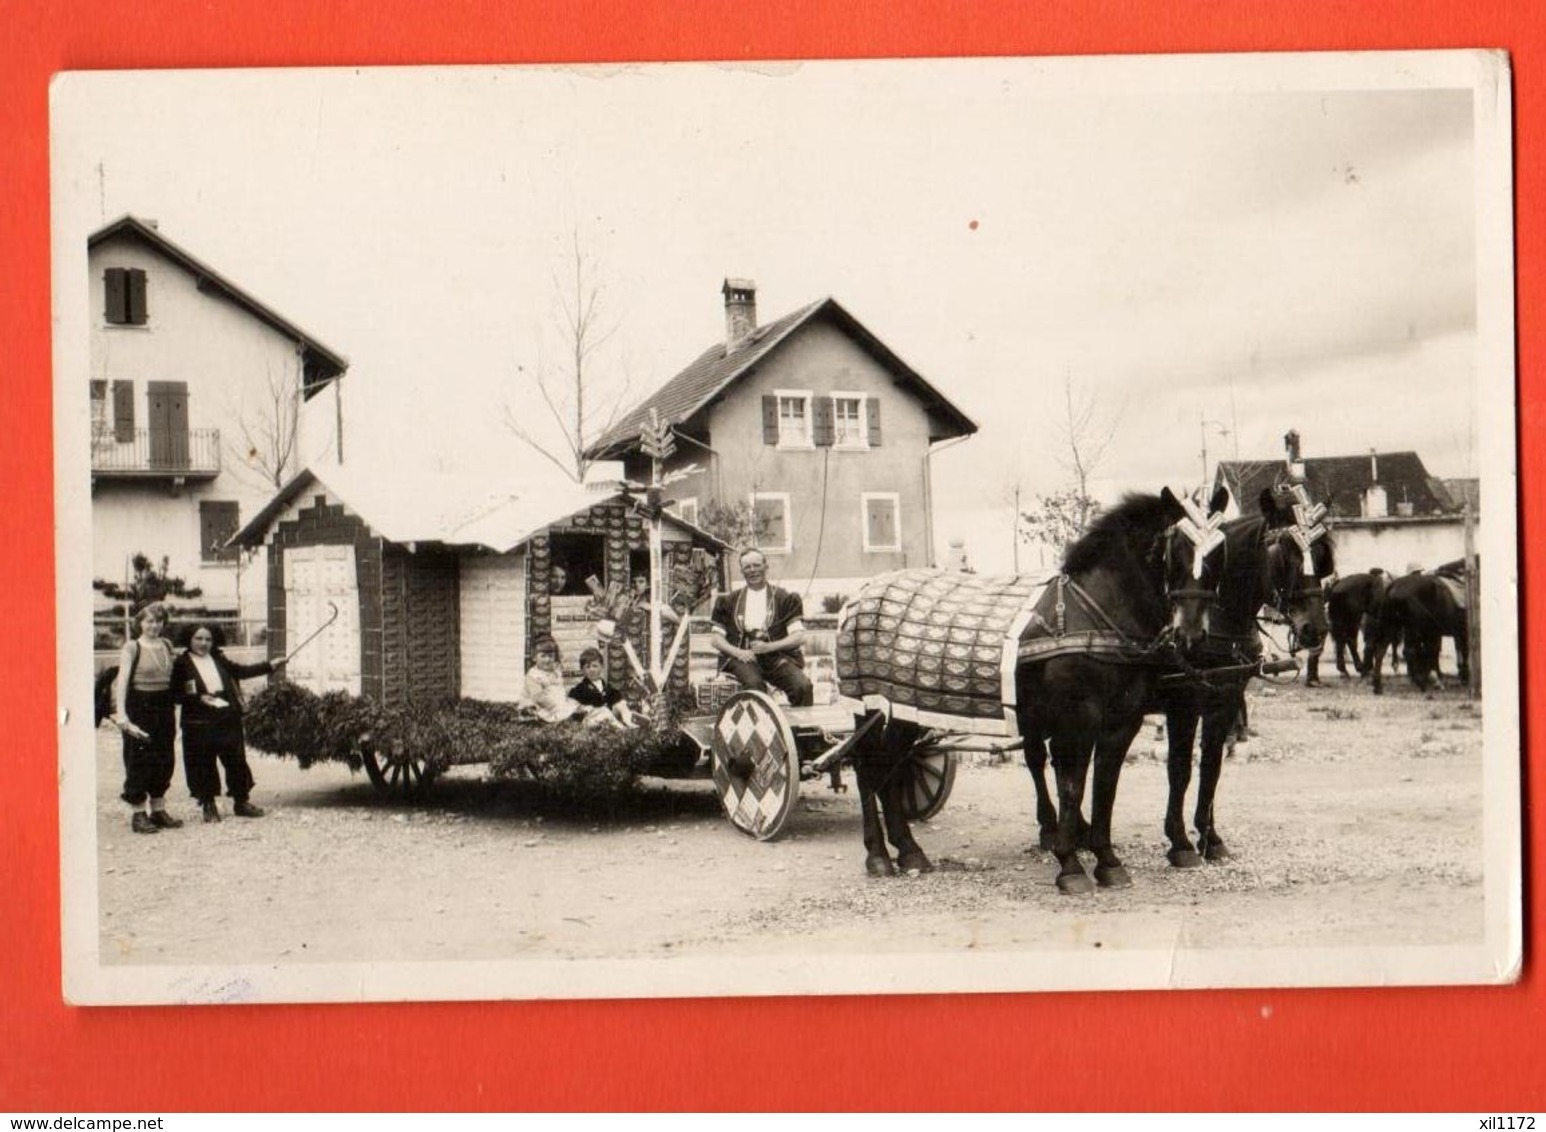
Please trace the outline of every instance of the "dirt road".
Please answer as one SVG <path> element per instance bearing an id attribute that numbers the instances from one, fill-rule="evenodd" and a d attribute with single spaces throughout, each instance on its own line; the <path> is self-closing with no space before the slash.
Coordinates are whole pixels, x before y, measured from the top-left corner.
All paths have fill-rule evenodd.
<path id="1" fill-rule="evenodd" d="M 512 786 L 483 780 L 481 766 L 459 768 L 441 780 L 423 809 L 401 810 L 379 800 L 364 775 L 253 755 L 264 818 L 203 825 L 179 780 L 170 797 L 187 827 L 153 836 L 132 836 L 121 802 L 118 744 L 106 728 L 98 736 L 100 938 L 103 964 L 208 964 L 740 955 L 810 951 L 935 952 L 1086 947 L 1268 948 L 1426 946 L 1474 942 L 1482 936 L 1482 714 L 1456 691 L 1425 699 L 1403 683 L 1383 698 L 1336 678 L 1326 690 L 1267 686 L 1253 694 L 1255 737 L 1227 763 L 1216 812 L 1235 859 L 1196 870 L 1170 869 L 1161 832 L 1167 776 L 1151 728 L 1138 738 L 1121 783 L 1114 836 L 1135 880 L 1131 888 L 1072 899 L 1055 893 L 1051 856 L 1035 849 L 1031 782 L 1019 761 L 963 764 L 950 802 L 919 836 L 940 870 L 924 877 L 871 880 L 864 875 L 856 795 L 808 782 L 788 834 L 778 843 L 755 843 L 727 825 L 708 781 L 652 782 L 627 812 L 601 822 L 548 815 Z"/>

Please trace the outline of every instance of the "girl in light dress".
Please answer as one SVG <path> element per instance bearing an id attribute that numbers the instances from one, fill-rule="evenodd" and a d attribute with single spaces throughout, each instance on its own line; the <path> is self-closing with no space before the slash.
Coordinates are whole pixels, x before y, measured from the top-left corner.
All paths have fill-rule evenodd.
<path id="1" fill-rule="evenodd" d="M 540 719 L 549 723 L 558 723 L 577 718 L 589 725 L 610 723 L 620 727 L 624 726 L 610 710 L 592 708 L 581 704 L 569 694 L 567 682 L 561 670 L 560 653 L 557 643 L 549 637 L 537 642 L 534 647 L 535 664 L 526 674 L 526 701 Z"/>

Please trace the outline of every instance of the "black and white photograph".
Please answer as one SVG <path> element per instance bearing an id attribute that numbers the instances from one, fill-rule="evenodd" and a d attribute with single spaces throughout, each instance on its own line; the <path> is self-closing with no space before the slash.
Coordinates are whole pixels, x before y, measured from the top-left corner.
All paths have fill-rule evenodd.
<path id="1" fill-rule="evenodd" d="M 1511 71 L 1498 52 L 1443 52 L 63 73 L 51 91 L 63 991 L 74 1004 L 616 998 L 1510 983 L 1522 954 Z"/>

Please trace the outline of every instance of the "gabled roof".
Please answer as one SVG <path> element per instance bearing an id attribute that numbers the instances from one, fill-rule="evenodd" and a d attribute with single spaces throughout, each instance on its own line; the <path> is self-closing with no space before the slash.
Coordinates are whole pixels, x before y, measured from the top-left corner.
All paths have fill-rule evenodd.
<path id="1" fill-rule="evenodd" d="M 449 546 L 485 547 L 500 553 L 508 552 L 548 527 L 597 505 L 619 499 L 621 492 L 594 489 L 572 483 L 547 481 L 524 491 L 511 491 L 480 477 L 414 474 L 412 485 L 397 484 L 389 473 L 365 474 L 352 465 L 327 464 L 302 469 L 230 540 L 227 545 L 260 546 L 271 528 L 292 502 L 314 488 L 334 496 L 382 537 L 394 543 L 437 543 Z M 667 513 L 664 522 L 688 533 L 697 544 L 725 551 L 729 546 L 700 528 Z"/>
<path id="2" fill-rule="evenodd" d="M 127 236 L 141 240 L 195 276 L 201 289 L 216 291 L 279 332 L 296 341 L 319 368 L 327 372 L 322 379 L 343 374 L 349 363 L 345 358 L 164 236 L 156 228 L 132 215 L 125 215 L 88 236 L 88 249 L 117 236 Z"/>
<path id="3" fill-rule="evenodd" d="M 1415 516 L 1450 513 L 1457 508 L 1440 480 L 1430 476 L 1416 452 L 1404 451 L 1355 456 L 1312 457 L 1304 460 L 1306 487 L 1313 501 L 1325 504 L 1333 517 L 1360 518 L 1364 494 L 1373 483 L 1377 467 L 1378 482 L 1387 494 L 1387 514 L 1395 516 L 1398 503 L 1410 502 Z M 1273 486 L 1286 471 L 1282 459 L 1269 461 L 1220 461 L 1215 479 L 1228 487 L 1244 515 L 1258 514 L 1261 489 Z"/>
<path id="4" fill-rule="evenodd" d="M 819 318 L 828 318 L 870 353 L 901 384 L 910 389 L 929 411 L 943 420 L 947 430 L 939 439 L 975 434 L 977 425 L 864 327 L 835 300 L 828 296 L 754 330 L 731 351 L 722 340 L 707 348 L 695 360 L 628 413 L 591 446 L 587 454 L 602 457 L 619 454 L 634 446 L 652 407 L 658 411 L 662 419 L 679 426 L 684 425 L 799 330 Z"/>

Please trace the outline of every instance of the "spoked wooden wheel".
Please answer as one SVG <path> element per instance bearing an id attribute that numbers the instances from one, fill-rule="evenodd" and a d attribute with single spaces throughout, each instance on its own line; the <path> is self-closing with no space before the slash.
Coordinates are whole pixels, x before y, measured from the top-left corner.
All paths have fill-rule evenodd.
<path id="1" fill-rule="evenodd" d="M 909 821 L 928 821 L 943 808 L 952 790 L 957 770 L 957 758 L 955 753 L 942 750 L 921 739 L 897 770 L 903 778 L 903 810 Z"/>
<path id="2" fill-rule="evenodd" d="M 361 750 L 362 760 L 368 777 L 377 790 L 399 801 L 417 800 L 426 792 L 436 773 L 424 758 L 404 752 L 379 751 L 367 743 Z"/>
<path id="3" fill-rule="evenodd" d="M 766 693 L 747 690 L 733 695 L 719 712 L 712 736 L 712 779 L 728 818 L 737 829 L 759 840 L 771 840 L 782 832 L 797 803 L 799 782 L 799 758 L 795 740 L 785 715 Z"/>

